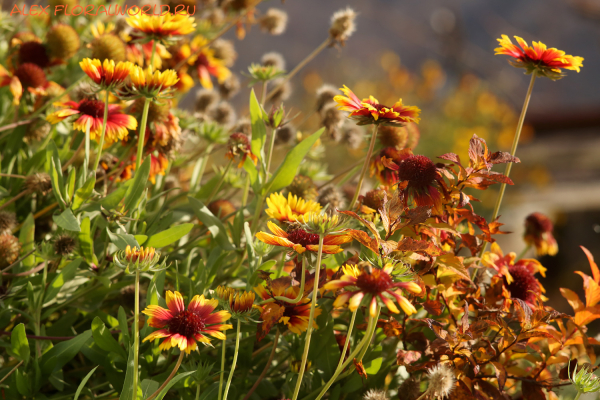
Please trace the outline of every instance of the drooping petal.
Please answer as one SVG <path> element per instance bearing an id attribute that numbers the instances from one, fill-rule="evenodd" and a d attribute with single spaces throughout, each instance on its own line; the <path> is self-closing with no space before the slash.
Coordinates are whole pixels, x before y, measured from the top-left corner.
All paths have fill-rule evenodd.
<path id="1" fill-rule="evenodd" d="M 355 293 L 349 301 L 349 308 L 351 311 L 355 311 L 359 306 L 361 302 L 365 295 L 365 293 L 360 291 Z"/>
<path id="2" fill-rule="evenodd" d="M 143 339 L 143 342 L 150 341 L 160 338 L 163 338 L 171 336 L 171 335 L 168 330 L 164 329 L 162 329 L 151 333 Z"/>
<path id="3" fill-rule="evenodd" d="M 379 297 L 383 302 L 386 306 L 390 312 L 395 313 L 399 313 L 399 310 L 392 300 L 388 298 L 382 294 L 379 294 Z"/>

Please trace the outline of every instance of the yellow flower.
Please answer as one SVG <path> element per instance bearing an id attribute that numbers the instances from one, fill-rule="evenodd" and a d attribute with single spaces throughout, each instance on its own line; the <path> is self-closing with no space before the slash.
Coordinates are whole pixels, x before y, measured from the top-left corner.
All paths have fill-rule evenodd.
<path id="1" fill-rule="evenodd" d="M 105 59 L 103 63 L 97 59 L 86 58 L 79 63 L 83 71 L 98 85 L 104 89 L 108 89 L 122 84 L 129 75 L 134 66 L 131 62 L 119 62 L 115 64 L 114 60 Z"/>
<path id="2" fill-rule="evenodd" d="M 175 38 L 178 36 L 185 35 L 194 32 L 195 28 L 194 18 L 186 14 L 174 14 L 166 13 L 158 16 L 145 14 L 141 13 L 127 17 L 127 23 L 136 30 L 144 34 L 146 40 L 158 40 L 162 41 Z"/>
<path id="3" fill-rule="evenodd" d="M 267 200 L 268 209 L 265 211 L 270 218 L 276 219 L 281 222 L 287 221 L 290 222 L 294 222 L 298 221 L 299 217 L 312 212 L 319 212 L 322 208 L 319 203 L 312 201 L 307 201 L 289 193 L 287 198 L 281 193 L 272 193 Z"/>
<path id="4" fill-rule="evenodd" d="M 134 66 L 129 75 L 133 87 L 128 89 L 128 91 L 134 94 L 138 94 L 148 98 L 168 97 L 171 89 L 179 80 L 176 71 L 170 69 L 163 71 L 153 71 L 149 68 L 145 69 L 145 70 L 138 66 Z"/>

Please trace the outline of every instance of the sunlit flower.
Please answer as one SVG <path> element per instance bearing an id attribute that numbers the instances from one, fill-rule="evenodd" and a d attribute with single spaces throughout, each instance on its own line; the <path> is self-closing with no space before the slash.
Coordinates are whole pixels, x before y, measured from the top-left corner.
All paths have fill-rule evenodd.
<path id="1" fill-rule="evenodd" d="M 226 309 L 231 313 L 232 318 L 237 319 L 248 319 L 255 310 L 254 306 L 255 294 L 254 292 L 247 292 L 243 290 L 238 290 L 222 286 L 218 286 L 216 290 L 217 295 Z"/>
<path id="2" fill-rule="evenodd" d="M 192 66 L 196 69 L 200 83 L 204 88 L 211 89 L 213 88 L 213 84 L 211 78 L 213 75 L 217 79 L 219 83 L 223 83 L 231 74 L 230 70 L 225 66 L 225 61 L 218 59 L 214 56 L 214 50 L 207 46 L 208 40 L 202 36 L 196 36 L 189 45 L 182 46 L 181 52 L 184 54 L 194 54 L 188 60 L 188 64 Z"/>
<path id="3" fill-rule="evenodd" d="M 394 147 L 384 147 L 379 154 L 375 156 L 371 162 L 370 171 L 371 176 L 375 175 L 381 183 L 382 185 L 389 186 L 397 184 L 399 179 L 396 172 L 388 167 L 389 163 L 386 160 L 390 160 L 397 164 L 401 163 L 403 159 L 410 154 L 407 150 L 399 150 Z"/>
<path id="4" fill-rule="evenodd" d="M 378 124 L 393 125 L 402 125 L 406 123 L 413 122 L 418 123 L 420 120 L 419 115 L 421 111 L 418 107 L 403 105 L 401 99 L 390 107 L 380 104 L 372 95 L 367 99 L 360 100 L 349 88 L 345 86 L 340 89 L 345 96 L 339 95 L 334 97 L 334 101 L 338 102 L 338 109 L 351 112 L 349 117 L 357 121 L 358 125 Z"/>
<path id="5" fill-rule="evenodd" d="M 449 366 L 445 364 L 438 364 L 427 371 L 429 378 L 429 383 L 427 392 L 434 398 L 438 398 L 442 399 L 448 396 L 454 388 L 456 379 L 453 369 Z"/>
<path id="6" fill-rule="evenodd" d="M 166 262 L 164 262 L 158 265 L 161 253 L 152 247 L 132 247 L 128 245 L 125 250 L 115 253 L 114 257 L 114 261 L 117 266 L 124 268 L 126 273 L 132 273 L 137 270 L 142 271 L 148 271 L 157 272 L 163 270 L 167 267 Z"/>
<path id="7" fill-rule="evenodd" d="M 337 297 L 333 304 L 334 307 L 340 307 L 347 303 L 349 304 L 349 310 L 354 311 L 358 308 L 365 297 L 370 298 L 369 305 L 370 315 L 375 317 L 378 297 L 392 313 L 399 313 L 399 310 L 393 300 L 384 295 L 388 294 L 396 300 L 404 312 L 408 315 L 416 314 L 416 309 L 401 293 L 400 289 L 404 289 L 410 292 L 417 294 L 421 292 L 421 287 L 414 282 L 394 282 L 392 275 L 393 268 L 392 264 L 387 264 L 384 268 L 380 269 L 375 267 L 360 269 L 355 265 L 343 265 L 343 274 L 339 280 L 330 281 L 324 285 L 324 290 L 335 290 L 349 287 Z"/>
<path id="8" fill-rule="evenodd" d="M 73 128 L 84 133 L 89 126 L 90 132 L 90 137 L 92 140 L 99 139 L 101 134 L 103 121 L 104 107 L 104 102 L 99 100 L 85 99 L 78 103 L 70 101 L 63 103 L 55 103 L 63 108 L 50 114 L 46 118 L 48 122 L 55 124 L 73 115 L 78 117 L 73 123 Z M 106 144 L 111 144 L 128 136 L 128 130 L 133 130 L 137 128 L 137 120 L 132 116 L 122 113 L 122 106 L 117 104 L 109 104 L 108 109 L 108 115 L 105 139 Z"/>
<path id="9" fill-rule="evenodd" d="M 186 35 L 195 31 L 195 27 L 194 18 L 186 14 L 176 14 L 166 13 L 159 15 L 149 15 L 141 12 L 134 15 L 130 15 L 127 19 L 127 23 L 137 31 L 144 34 L 146 41 L 151 40 L 156 40 L 163 41 L 175 39 L 179 36 Z"/>
<path id="10" fill-rule="evenodd" d="M 138 66 L 134 66 L 129 75 L 132 86 L 128 88 L 124 91 L 125 95 L 140 95 L 147 98 L 169 98 L 172 87 L 179 81 L 179 79 L 175 70 L 156 71 L 152 72 L 150 68 L 145 69 L 145 70 Z"/>
<path id="11" fill-rule="evenodd" d="M 262 232 L 257 233 L 256 237 L 260 240 L 268 244 L 279 246 L 287 247 L 300 254 L 307 251 L 318 252 L 319 235 L 308 233 L 303 229 L 292 226 L 287 233 L 269 220 L 268 225 L 269 229 L 273 234 Z M 329 235 L 324 237 L 322 252 L 326 254 L 334 254 L 343 251 L 339 245 L 352 241 L 352 237 L 345 234 Z"/>
<path id="12" fill-rule="evenodd" d="M 133 64 L 129 62 L 119 62 L 115 64 L 115 61 L 106 59 L 102 62 L 97 59 L 86 58 L 79 63 L 83 71 L 98 85 L 105 90 L 109 90 L 124 83 L 130 72 L 133 67 Z"/>
<path id="13" fill-rule="evenodd" d="M 272 194 L 266 200 L 268 207 L 266 211 L 268 216 L 281 222 L 293 222 L 298 221 L 299 217 L 311 212 L 319 212 L 322 208 L 319 203 L 312 201 L 307 201 L 292 194 L 288 193 L 287 199 L 281 192 Z"/>
<path id="14" fill-rule="evenodd" d="M 165 176 L 165 174 L 169 164 L 168 159 L 162 154 L 160 153 L 156 156 L 153 154 L 150 155 L 151 159 L 149 179 L 153 185 L 156 183 L 156 176 L 158 175 Z"/>
<path id="15" fill-rule="evenodd" d="M 255 166 L 258 160 L 257 156 L 252 153 L 251 148 L 250 141 L 248 137 L 242 133 L 235 133 L 230 136 L 227 144 L 228 150 L 226 157 L 233 161 L 237 157 L 239 157 L 240 161 L 238 165 L 238 168 L 242 167 L 246 160 L 249 156 Z"/>
<path id="16" fill-rule="evenodd" d="M 497 39 L 500 45 L 495 51 L 496 55 L 500 54 L 509 55 L 515 59 L 510 63 L 516 67 L 525 68 L 528 75 L 534 72 L 538 75 L 547 77 L 554 80 L 560 79 L 564 76 L 562 69 L 574 70 L 579 72 L 582 66 L 583 57 L 568 55 L 563 51 L 553 48 L 549 48 L 544 44 L 540 42 L 533 42 L 531 47 L 521 37 L 515 36 L 517 42 L 521 48 L 513 44 L 508 35 L 502 35 L 501 39 Z"/>
<path id="17" fill-rule="evenodd" d="M 197 341 L 209 346 L 210 340 L 205 334 L 212 336 L 217 339 L 225 340 L 225 336 L 221 331 L 231 329 L 232 325 L 222 323 L 230 319 L 230 313 L 226 311 L 213 312 L 218 304 L 218 300 L 208 300 L 203 296 L 196 295 L 191 300 L 186 311 L 182 295 L 178 292 L 166 291 L 166 302 L 168 310 L 156 305 L 150 305 L 142 312 L 150 317 L 148 321 L 148 326 L 161 329 L 148 335 L 143 341 L 149 341 L 161 338 L 167 338 L 158 346 L 162 350 L 167 350 L 173 347 L 177 347 L 188 354 L 197 348 Z"/>
<path id="18" fill-rule="evenodd" d="M 548 217 L 541 213 L 535 212 L 528 216 L 525 221 L 525 232 L 524 239 L 527 244 L 535 247 L 537 256 L 550 255 L 556 255 L 558 251 L 558 246 L 553 234 L 553 226 L 552 222 Z"/>

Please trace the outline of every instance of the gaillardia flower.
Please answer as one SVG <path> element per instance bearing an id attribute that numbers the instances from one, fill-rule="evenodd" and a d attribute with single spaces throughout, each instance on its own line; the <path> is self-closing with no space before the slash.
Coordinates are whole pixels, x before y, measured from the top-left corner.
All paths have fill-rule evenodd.
<path id="1" fill-rule="evenodd" d="M 269 221 L 268 226 L 270 230 L 273 234 L 262 232 L 257 233 L 256 237 L 263 242 L 271 245 L 287 247 L 300 254 L 307 251 L 318 252 L 319 235 L 309 233 L 303 229 L 291 226 L 287 233 L 275 224 Z M 324 237 L 322 252 L 326 254 L 335 254 L 343 251 L 339 245 L 352 241 L 352 237 L 345 234 L 329 235 Z"/>
<path id="2" fill-rule="evenodd" d="M 545 76 L 553 80 L 561 79 L 564 75 L 562 69 L 574 70 L 579 72 L 582 65 L 583 57 L 568 55 L 563 51 L 553 48 L 549 48 L 544 44 L 540 42 L 533 42 L 531 47 L 521 37 L 515 36 L 517 42 L 521 48 L 513 44 L 508 35 L 503 35 L 498 41 L 501 46 L 495 49 L 495 54 L 509 55 L 515 59 L 511 63 L 513 66 L 526 69 L 527 74 L 535 73 L 540 76 Z"/>
<path id="3" fill-rule="evenodd" d="M 211 76 L 215 77 L 219 83 L 222 83 L 231 76 L 231 72 L 226 66 L 224 61 L 214 56 L 214 49 L 207 47 L 208 40 L 202 36 L 196 36 L 191 42 L 189 46 L 187 45 L 182 46 L 181 53 L 186 56 L 192 54 L 187 63 L 196 68 L 200 84 L 207 89 L 212 89 L 213 87 Z"/>
<path id="4" fill-rule="evenodd" d="M 227 144 L 228 150 L 226 157 L 231 160 L 235 159 L 237 157 L 241 158 L 237 168 L 241 168 L 245 162 L 246 158 L 250 157 L 255 166 L 258 160 L 257 156 L 252 153 L 251 148 L 249 137 L 242 133 L 235 133 L 230 136 Z"/>
<path id="5" fill-rule="evenodd" d="M 537 256 L 550 255 L 555 255 L 558 251 L 558 246 L 553 234 L 553 225 L 550 219 L 542 213 L 535 212 L 528 216 L 525 221 L 525 232 L 524 239 L 527 244 L 535 247 Z"/>
<path id="6" fill-rule="evenodd" d="M 303 215 L 313 212 L 319 212 L 322 208 L 320 204 L 314 201 L 307 201 L 292 194 L 293 193 L 288 193 L 287 199 L 281 192 L 272 194 L 266 200 L 268 207 L 266 211 L 268 216 L 281 222 L 296 222 Z"/>
<path id="7" fill-rule="evenodd" d="M 186 311 L 182 295 L 178 292 L 166 291 L 166 302 L 168 310 L 156 305 L 150 305 L 142 312 L 150 317 L 148 321 L 148 326 L 161 329 L 150 334 L 145 338 L 143 342 L 161 338 L 167 338 L 158 346 L 162 350 L 167 350 L 173 347 L 177 347 L 188 354 L 197 348 L 196 341 L 208 346 L 211 340 L 204 335 L 207 334 L 217 339 L 224 340 L 225 336 L 221 331 L 231 329 L 232 325 L 222 323 L 230 319 L 230 313 L 226 311 L 213 312 L 218 305 L 218 299 L 208 300 L 203 296 L 197 295 L 193 297 Z"/>
<path id="8" fill-rule="evenodd" d="M 372 95 L 367 99 L 360 100 L 349 88 L 345 86 L 341 90 L 345 96 L 339 95 L 334 97 L 334 101 L 338 102 L 338 109 L 351 112 L 349 117 L 357 121 L 358 125 L 378 124 L 400 126 L 406 123 L 413 122 L 418 123 L 420 120 L 419 116 L 420 112 L 420 108 L 413 106 L 404 106 L 401 99 L 390 107 L 381 104 Z"/>
<path id="9" fill-rule="evenodd" d="M 139 32 L 144 35 L 144 41 L 156 40 L 164 42 L 175 39 L 179 36 L 186 35 L 193 32 L 195 28 L 194 18 L 186 14 L 176 14 L 166 13 L 159 15 L 149 15 L 141 12 L 137 14 L 129 16 L 126 21 L 129 25 L 135 29 L 134 33 Z"/>
<path id="10" fill-rule="evenodd" d="M 409 315 L 416 313 L 416 309 L 405 297 L 401 295 L 399 289 L 405 289 L 410 292 L 417 294 L 421 292 L 421 287 L 414 282 L 394 282 L 391 272 L 393 271 L 393 264 L 388 264 L 382 269 L 373 267 L 360 270 L 356 265 L 343 265 L 343 274 L 339 280 L 330 281 L 324 285 L 324 290 L 334 290 L 349 287 L 355 287 L 356 289 L 347 290 L 341 293 L 336 299 L 333 304 L 334 307 L 340 307 L 349 302 L 349 309 L 354 312 L 360 305 L 365 296 L 370 297 L 369 308 L 371 316 L 375 317 L 377 306 L 377 298 L 381 299 L 391 313 L 399 313 L 399 310 L 391 299 L 385 296 L 386 293 L 396 299 L 396 300 L 405 313 Z"/>
<path id="11" fill-rule="evenodd" d="M 124 91 L 124 95 L 140 95 L 147 98 L 157 99 L 158 98 L 168 98 L 173 87 L 179 80 L 176 71 L 170 69 L 163 71 L 153 71 L 149 68 L 145 69 L 145 70 L 138 66 L 134 66 L 130 72 L 130 82 L 133 87 L 127 87 Z"/>
<path id="12" fill-rule="evenodd" d="M 105 59 L 103 63 L 97 59 L 86 58 L 79 63 L 83 71 L 101 88 L 105 90 L 110 90 L 124 83 L 134 65 L 130 62 L 119 62 L 115 64 L 114 60 Z"/>
<path id="13" fill-rule="evenodd" d="M 158 265 L 161 253 L 152 247 L 132 247 L 128 245 L 125 250 L 117 252 L 114 256 L 114 263 L 118 266 L 125 269 L 125 273 L 133 273 L 137 270 L 142 271 L 151 271 L 155 272 L 163 270 L 167 268 L 165 260 L 162 264 Z"/>
<path id="14" fill-rule="evenodd" d="M 90 99 L 85 99 L 79 102 L 70 101 L 63 103 L 54 103 L 63 108 L 48 115 L 45 119 L 50 123 L 55 124 L 75 114 L 77 118 L 73 123 L 73 128 L 80 131 L 85 132 L 88 127 L 90 131 L 90 137 L 92 140 L 100 138 L 102 129 L 104 109 L 105 105 L 103 101 Z M 108 115 L 105 139 L 107 144 L 111 144 L 128 136 L 128 130 L 133 130 L 137 128 L 137 120 L 132 116 L 122 113 L 122 106 L 117 104 L 108 104 Z"/>
<path id="15" fill-rule="evenodd" d="M 238 319 L 247 320 L 255 310 L 254 306 L 255 294 L 254 292 L 247 292 L 243 290 L 238 290 L 222 286 L 217 286 L 216 293 L 224 307 L 231 313 L 231 318 Z"/>

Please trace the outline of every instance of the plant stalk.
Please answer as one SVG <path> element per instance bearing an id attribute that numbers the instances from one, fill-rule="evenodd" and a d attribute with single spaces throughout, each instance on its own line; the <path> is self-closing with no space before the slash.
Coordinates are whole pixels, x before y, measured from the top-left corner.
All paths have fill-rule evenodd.
<path id="1" fill-rule="evenodd" d="M 376 140 L 378 130 L 378 126 L 379 125 L 375 124 L 373 130 L 373 135 L 372 135 L 369 147 L 366 158 L 362 167 L 360 177 L 357 186 L 356 191 L 352 200 L 349 204 L 349 209 L 351 210 L 355 207 L 355 203 L 357 202 L 364 179 L 367 170 L 369 166 Z"/>
<path id="2" fill-rule="evenodd" d="M 155 398 L 167 385 L 173 378 L 177 372 L 182 362 L 183 358 L 185 354 L 183 351 L 181 351 L 179 357 L 175 366 L 171 373 L 168 377 L 158 389 L 150 396 L 145 400 L 151 400 Z"/>
<path id="3" fill-rule="evenodd" d="M 230 169 L 233 163 L 233 159 L 231 159 L 228 163 L 220 179 L 217 184 L 208 198 L 205 204 L 209 204 L 218 192 L 224 181 L 226 176 Z"/>
<path id="4" fill-rule="evenodd" d="M 221 363 L 220 374 L 219 385 L 218 396 L 218 400 L 222 400 L 224 377 L 225 360 L 226 356 L 226 340 L 225 338 L 222 342 L 222 350 Z M 226 335 L 226 331 L 223 331 L 224 335 Z"/>
<path id="5" fill-rule="evenodd" d="M 272 349 L 264 369 L 252 387 L 245 396 L 242 400 L 248 400 L 253 393 L 264 378 L 265 377 L 272 362 L 276 351 L 280 333 L 279 329 L 277 329 L 275 337 L 273 343 Z"/>
<path id="6" fill-rule="evenodd" d="M 135 282 L 134 291 L 135 295 L 134 304 L 133 336 L 134 346 L 133 374 L 133 381 L 132 385 L 133 395 L 133 400 L 137 400 L 138 373 L 139 344 L 139 289 L 140 273 L 138 268 L 135 274 Z"/>
<path id="7" fill-rule="evenodd" d="M 139 169 L 141 165 L 142 161 L 142 157 L 144 144 L 145 140 L 145 134 L 147 122 L 149 108 L 151 99 L 147 98 L 145 100 L 140 128 L 139 132 L 136 162 L 136 174 Z"/>
<path id="8" fill-rule="evenodd" d="M 103 122 L 101 135 L 99 144 L 98 151 L 94 165 L 94 171 L 96 171 L 99 165 L 103 149 L 105 138 L 107 126 L 108 113 L 109 101 L 109 96 L 110 92 L 106 89 L 106 94 L 104 108 Z"/>
<path id="9" fill-rule="evenodd" d="M 234 354 L 230 373 L 228 378 L 223 397 L 223 400 L 227 400 L 229 390 L 233 377 L 234 372 L 236 367 L 239 350 L 239 345 L 241 333 L 240 334 L 241 326 L 241 322 L 238 317 L 237 324 L 236 340 Z"/>
<path id="10" fill-rule="evenodd" d="M 269 174 L 273 151 L 275 142 L 276 134 L 276 129 L 271 129 L 271 138 L 268 155 L 265 174 L 266 176 L 265 181 L 267 182 L 269 178 Z"/>
<path id="11" fill-rule="evenodd" d="M 83 168 L 83 175 L 85 179 L 87 179 L 89 163 L 90 161 L 90 126 L 89 123 L 86 127 L 85 138 L 85 152 Z"/>

